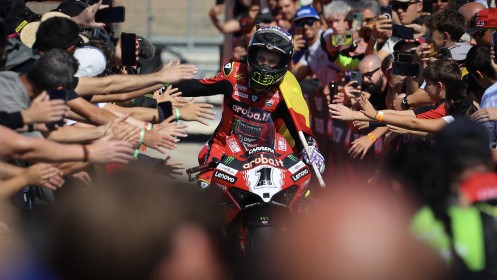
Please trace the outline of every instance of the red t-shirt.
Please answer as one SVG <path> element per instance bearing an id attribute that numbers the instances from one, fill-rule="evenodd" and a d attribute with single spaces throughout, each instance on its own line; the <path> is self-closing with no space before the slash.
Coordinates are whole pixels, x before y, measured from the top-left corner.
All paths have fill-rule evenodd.
<path id="1" fill-rule="evenodd" d="M 487 173 L 479 173 L 473 175 L 463 183 L 460 187 L 461 192 L 466 196 L 471 203 L 482 202 L 493 200 L 497 199 L 497 174 L 491 172 Z"/>
<path id="2" fill-rule="evenodd" d="M 446 116 L 446 111 L 444 99 L 436 103 L 432 106 L 418 108 L 414 109 L 414 112 L 417 118 L 424 119 L 437 119 Z"/>

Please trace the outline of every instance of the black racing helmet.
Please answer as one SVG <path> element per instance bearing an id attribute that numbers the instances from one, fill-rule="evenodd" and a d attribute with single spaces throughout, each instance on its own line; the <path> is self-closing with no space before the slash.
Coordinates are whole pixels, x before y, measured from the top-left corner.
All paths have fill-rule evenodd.
<path id="1" fill-rule="evenodd" d="M 281 81 L 289 67 L 292 60 L 293 52 L 293 45 L 292 36 L 285 30 L 276 26 L 267 26 L 259 29 L 255 32 L 249 44 L 247 60 L 248 60 L 248 72 L 250 81 L 249 83 L 251 88 L 257 93 L 263 93 Z M 277 66 L 271 69 L 267 64 L 260 65 L 257 61 L 257 54 L 260 49 L 263 49 L 280 54 L 280 60 Z"/>

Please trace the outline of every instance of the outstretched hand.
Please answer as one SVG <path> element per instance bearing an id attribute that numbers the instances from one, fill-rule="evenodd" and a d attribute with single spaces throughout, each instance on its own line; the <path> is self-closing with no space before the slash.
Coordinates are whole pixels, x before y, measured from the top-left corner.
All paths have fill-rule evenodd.
<path id="1" fill-rule="evenodd" d="M 354 115 L 354 111 L 353 111 L 349 108 L 341 104 L 329 104 L 328 107 L 329 107 L 329 111 L 333 118 L 336 119 L 347 121 L 351 121 L 355 120 Z"/>
<path id="2" fill-rule="evenodd" d="M 84 9 L 79 15 L 72 18 L 73 21 L 83 28 L 101 28 L 105 27 L 105 23 L 97 23 L 95 20 L 95 16 L 98 10 L 102 9 L 107 8 L 110 6 L 108 5 L 102 5 L 102 0 L 99 1 L 99 2 L 92 5 Z"/>
<path id="3" fill-rule="evenodd" d="M 64 100 L 56 99 L 51 101 L 46 91 L 44 91 L 35 98 L 29 107 L 21 112 L 22 117 L 25 124 L 36 123 L 43 123 L 54 122 L 59 120 L 65 116 L 65 114 L 68 110 L 68 108 L 65 104 Z"/>
<path id="4" fill-rule="evenodd" d="M 215 112 L 211 110 L 214 106 L 210 104 L 206 103 L 194 103 L 195 99 L 193 99 L 183 106 L 184 107 L 179 108 L 180 114 L 181 119 L 187 121 L 197 121 L 207 126 L 208 125 L 207 120 L 214 120 Z"/>
<path id="5" fill-rule="evenodd" d="M 198 72 L 198 68 L 196 66 L 192 65 L 179 64 L 179 60 L 174 66 L 172 61 L 165 65 L 157 72 L 161 79 L 161 83 L 175 83 L 184 80 L 189 79 L 193 79 L 195 74 Z"/>
<path id="6" fill-rule="evenodd" d="M 157 100 L 158 103 L 169 102 L 171 102 L 173 108 L 174 107 L 181 107 L 188 102 L 188 101 L 181 97 L 182 93 L 183 92 L 180 92 L 178 88 L 172 88 L 172 85 L 168 85 L 165 89 L 161 88 L 157 90 L 153 93 L 153 98 Z"/>
<path id="7" fill-rule="evenodd" d="M 374 119 L 377 113 L 377 112 L 372 105 L 367 97 L 365 96 L 364 95 L 359 98 L 359 103 L 362 109 L 361 110 L 362 113 L 366 116 L 371 119 Z"/>

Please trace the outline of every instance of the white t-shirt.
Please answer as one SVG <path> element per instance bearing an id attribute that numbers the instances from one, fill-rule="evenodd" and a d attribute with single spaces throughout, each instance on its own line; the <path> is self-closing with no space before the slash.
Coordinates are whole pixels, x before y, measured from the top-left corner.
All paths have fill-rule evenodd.
<path id="1" fill-rule="evenodd" d="M 441 118 L 448 124 L 452 123 L 455 120 L 453 116 L 445 116 Z"/>
<path id="2" fill-rule="evenodd" d="M 328 56 L 321 46 L 321 42 L 320 38 L 323 31 L 319 31 L 318 38 L 315 43 L 309 46 L 307 50 L 299 61 L 298 63 L 309 67 L 311 70 L 317 77 L 321 85 L 325 85 L 332 81 L 337 80 L 337 73 L 342 69 L 328 59 Z M 331 36 L 333 30 L 329 29 L 324 33 L 324 37 Z"/>

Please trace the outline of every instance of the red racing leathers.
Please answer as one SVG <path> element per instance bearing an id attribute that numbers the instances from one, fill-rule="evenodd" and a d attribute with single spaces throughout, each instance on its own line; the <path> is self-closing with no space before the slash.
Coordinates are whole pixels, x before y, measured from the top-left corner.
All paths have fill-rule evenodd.
<path id="1" fill-rule="evenodd" d="M 213 158 L 221 159 L 226 145 L 226 136 L 236 133 L 241 142 L 248 148 L 256 146 L 261 142 L 265 143 L 274 137 L 274 131 L 267 131 L 274 126 L 267 124 L 272 121 L 278 130 L 285 124 L 297 146 L 295 152 L 302 151 L 303 147 L 299 139 L 297 131 L 279 89 L 277 85 L 264 93 L 257 95 L 250 89 L 246 63 L 231 62 L 224 65 L 221 70 L 215 77 L 198 80 L 186 80 L 174 85 L 181 91 L 183 97 L 206 96 L 224 94 L 222 118 L 212 137 L 199 154 L 199 164 L 207 163 Z M 210 182 L 211 171 L 200 176 L 201 180 Z M 312 141 L 312 131 L 309 129 L 303 133 Z"/>

